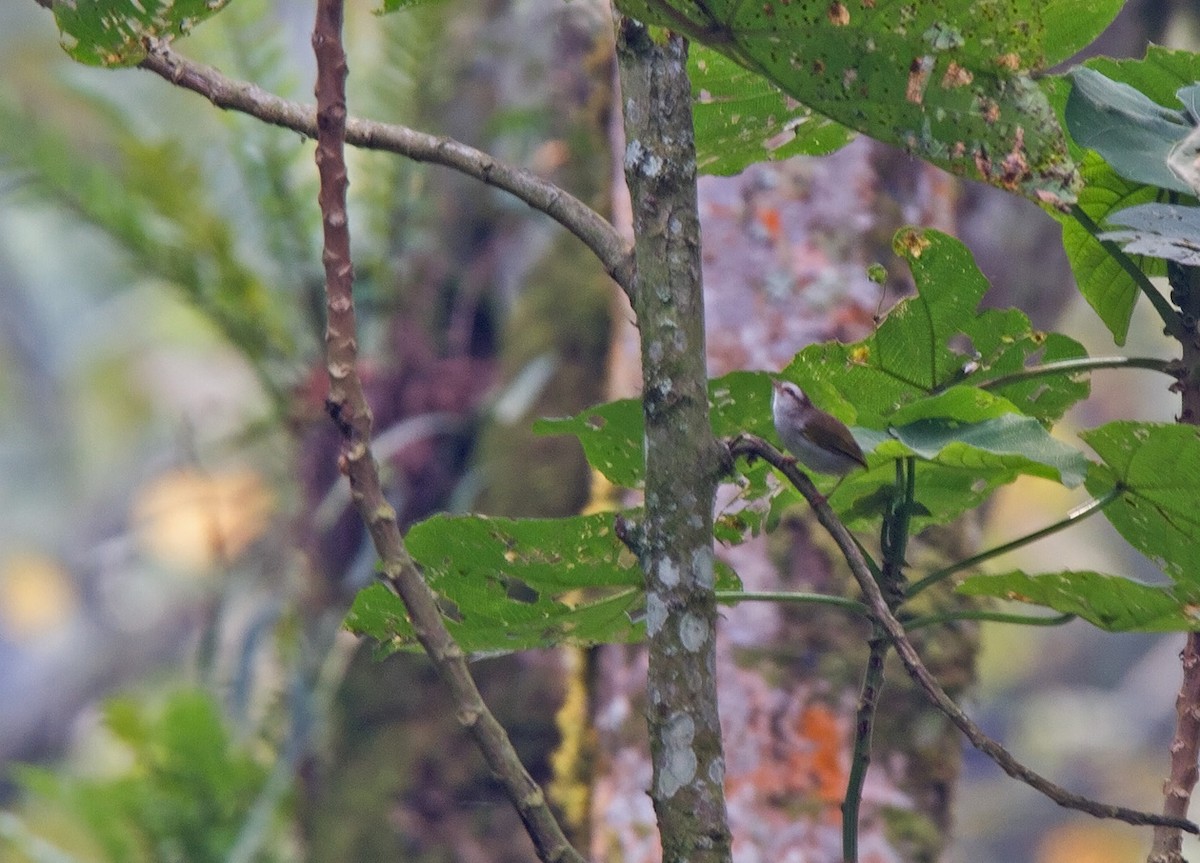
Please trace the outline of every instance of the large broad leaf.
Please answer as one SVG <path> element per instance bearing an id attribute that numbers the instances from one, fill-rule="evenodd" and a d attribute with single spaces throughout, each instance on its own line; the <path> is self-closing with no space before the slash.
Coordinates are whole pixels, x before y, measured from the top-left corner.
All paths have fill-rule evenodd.
<path id="1" fill-rule="evenodd" d="M 1200 208 L 1156 203 L 1140 205 L 1118 211 L 1108 218 L 1109 223 L 1129 229 L 1110 231 L 1102 234 L 1100 239 L 1113 241 L 1122 245 L 1126 253 L 1174 261 L 1190 266 L 1200 265 Z"/>
<path id="2" fill-rule="evenodd" d="M 614 512 L 568 518 L 515 520 L 477 516 L 436 516 L 411 528 L 405 543 L 441 602 L 448 628 L 465 652 L 513 651 L 567 643 L 583 645 L 640 640 L 644 633 L 640 619 L 644 601 L 643 578 L 638 562 L 614 533 Z M 360 591 L 345 622 L 352 631 L 379 639 L 387 652 L 416 646 L 415 636 L 401 600 L 381 583 Z M 737 589 L 738 583 L 727 568 L 717 568 L 718 589 Z"/>
<path id="3" fill-rule="evenodd" d="M 228 0 L 53 0 L 53 11 L 62 36 L 63 48 L 76 60 L 90 65 L 111 66 L 125 66 L 137 64 L 146 54 L 145 42 L 149 39 L 170 39 L 187 34 L 195 26 L 227 5 Z"/>
<path id="4" fill-rule="evenodd" d="M 805 348 L 782 374 L 800 384 L 818 406 L 850 425 L 872 468 L 846 477 L 829 499 L 835 508 L 853 520 L 868 520 L 874 513 L 856 504 L 894 482 L 894 460 L 917 454 L 926 457 L 917 466 L 922 503 L 933 521 L 944 521 L 979 503 L 990 491 L 1026 473 L 1075 485 L 1084 471 L 1083 457 L 1051 438 L 1043 427 L 1090 391 L 1087 382 L 1070 373 L 990 385 L 1032 364 L 1085 356 L 1083 348 L 1068 337 L 1040 334 L 1018 310 L 976 310 L 988 284 L 961 243 L 939 232 L 906 230 L 899 233 L 897 245 L 911 266 L 919 293 L 895 306 L 873 335 L 856 344 L 826 343 Z M 626 400 L 592 408 L 572 418 L 540 421 L 539 433 L 578 435 L 590 462 L 616 484 L 636 488 L 643 477 L 641 408 L 635 400 Z M 773 440 L 770 376 L 766 373 L 738 372 L 710 382 L 713 432 L 724 437 L 746 431 Z M 747 468 L 745 498 L 768 494 L 760 465 Z M 822 477 L 817 484 L 825 490 L 839 484 L 836 478 Z M 778 492 L 777 507 L 795 499 L 793 492 Z"/>
<path id="5" fill-rule="evenodd" d="M 1110 331 L 1117 345 L 1124 345 L 1139 289 L 1135 281 L 1097 236 L 1072 217 L 1060 216 L 1063 227 L 1063 245 L 1080 291 Z M 1160 192 L 1157 188 L 1127 180 L 1120 176 L 1097 155 L 1092 153 L 1083 158 L 1081 171 L 1086 183 L 1078 198 L 1078 207 L 1094 222 L 1099 225 L 1116 212 L 1138 204 L 1154 201 Z M 1163 263 L 1152 259 L 1134 258 L 1132 262 L 1148 275 L 1161 275 L 1165 270 Z"/>
<path id="6" fill-rule="evenodd" d="M 1077 450 L 1057 440 L 1034 418 L 1010 413 L 995 418 L 967 424 L 942 418 L 931 418 L 893 429 L 893 436 L 922 458 L 942 464 L 976 471 L 981 478 L 997 471 L 1012 471 L 1056 480 L 1068 486 L 1075 486 L 1084 481 L 1088 462 Z"/>
<path id="7" fill-rule="evenodd" d="M 1066 107 L 1066 120 L 1072 136 L 1076 142 L 1099 153 L 1116 172 L 1126 179 L 1183 193 L 1191 193 L 1192 189 L 1169 168 L 1168 161 L 1174 148 L 1193 131 L 1196 122 L 1187 111 L 1163 106 L 1129 84 L 1113 80 L 1093 69 L 1081 66 L 1072 72 L 1073 86 Z"/>
<path id="8" fill-rule="evenodd" d="M 1105 515 L 1127 541 L 1158 564 L 1172 579 L 1200 586 L 1200 457 L 1200 429 L 1189 425 L 1140 423 L 1124 421 L 1111 423 L 1080 434 L 1105 463 L 1093 466 L 1086 481 L 1087 489 L 1097 497 L 1116 486 L 1122 489 L 1121 497 L 1105 509 Z"/>
<path id="9" fill-rule="evenodd" d="M 1124 578 L 1091 571 L 1069 571 L 1032 575 L 1017 571 L 996 575 L 980 575 L 967 578 L 958 588 L 961 593 L 976 596 L 986 596 L 1044 606 L 1063 613 L 1074 614 L 1105 630 L 1116 632 L 1140 631 L 1145 632 L 1186 631 L 1200 629 L 1199 605 L 1200 593 L 1180 585 L 1169 587 L 1147 585 Z"/>
<path id="10" fill-rule="evenodd" d="M 903 408 L 958 384 L 986 388 L 1009 401 L 1018 412 L 1048 423 L 1058 420 L 1069 406 L 1088 395 L 1089 385 L 1076 375 L 1066 374 L 1024 381 L 1014 380 L 990 388 L 989 382 L 1007 377 L 1033 364 L 1086 356 L 1083 347 L 1070 338 L 1034 331 L 1027 317 L 1016 309 L 977 311 L 988 285 L 965 246 L 954 238 L 933 230 L 905 229 L 897 233 L 894 247 L 910 264 L 918 294 L 897 304 L 871 336 L 855 344 L 826 343 L 805 348 L 783 372 L 801 385 L 820 406 L 844 419 L 873 428 L 887 428 Z M 901 423 L 918 417 L 900 413 Z"/>
<path id="11" fill-rule="evenodd" d="M 1063 224 L 1063 244 L 1081 292 L 1112 333 L 1117 344 L 1124 344 L 1131 316 L 1139 291 L 1133 279 L 1089 231 L 1069 216 L 1058 215 Z M 1108 80 L 1128 85 L 1159 106 L 1174 106 L 1180 103 L 1179 94 L 1200 79 L 1200 54 L 1151 46 L 1141 60 L 1114 60 L 1102 57 L 1090 58 L 1084 65 Z M 1162 192 L 1159 187 L 1123 177 L 1094 152 L 1083 159 L 1081 172 L 1085 185 L 1078 197 L 1078 207 L 1094 222 L 1101 225 L 1113 212 L 1135 205 L 1155 201 Z M 1134 262 L 1148 275 L 1161 275 L 1165 270 L 1163 262 L 1153 259 L 1135 258 Z"/>
<path id="12" fill-rule="evenodd" d="M 1025 0 L 925 0 L 919 3 L 866 3 L 823 0 L 705 0 L 623 0 L 621 10 L 646 22 L 662 25 L 725 54 L 744 67 L 764 75 L 797 101 L 848 127 L 902 147 L 947 169 L 1059 205 L 1073 200 L 1076 177 L 1057 118 L 1030 75 L 1070 53 L 1104 28 L 1121 5 L 1114 0 L 1104 2 Z"/>
<path id="13" fill-rule="evenodd" d="M 838 149 L 853 138 L 853 132 L 799 103 L 763 77 L 744 68 L 718 53 L 700 46 L 693 46 L 689 54 L 689 76 L 695 101 L 693 108 L 698 170 L 707 174 L 732 175 L 757 162 L 778 160 L 797 155 L 823 155 Z"/>

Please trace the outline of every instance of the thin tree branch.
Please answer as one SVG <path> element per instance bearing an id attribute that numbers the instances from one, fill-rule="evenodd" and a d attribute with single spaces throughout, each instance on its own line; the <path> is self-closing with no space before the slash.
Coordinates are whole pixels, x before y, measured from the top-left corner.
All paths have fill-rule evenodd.
<path id="1" fill-rule="evenodd" d="M 1176 700 L 1176 723 L 1169 749 L 1169 775 L 1163 787 L 1164 798 L 1162 811 L 1165 815 L 1184 816 L 1188 811 L 1198 777 L 1197 763 L 1200 756 L 1200 633 L 1192 632 L 1187 634 L 1181 655 L 1182 681 Z M 1172 389 L 1181 395 L 1180 423 L 1196 426 L 1200 424 L 1200 341 L 1197 337 L 1195 322 L 1200 318 L 1200 268 L 1169 262 L 1167 269 L 1172 301 L 1178 304 L 1181 319 L 1187 331 L 1181 338 L 1181 374 Z M 1155 828 L 1149 863 L 1183 863 L 1182 838 L 1179 830 Z"/>
<path id="2" fill-rule="evenodd" d="M 627 294 L 631 291 L 634 265 L 631 248 L 610 223 L 583 202 L 556 185 L 452 139 L 427 134 L 402 126 L 349 117 L 346 121 L 346 142 L 362 148 L 388 151 L 419 161 L 446 166 L 507 192 L 554 219 L 588 246 L 610 275 Z M 234 110 L 315 139 L 317 135 L 317 119 L 314 107 L 283 99 L 251 83 L 229 79 L 214 68 L 191 61 L 174 51 L 165 40 L 150 40 L 148 56 L 138 65 L 179 87 L 193 91 L 221 109 Z"/>
<path id="3" fill-rule="evenodd" d="M 370 448 L 372 419 L 357 368 L 357 323 L 352 291 L 353 277 L 346 199 L 348 181 L 344 153 L 346 126 L 345 81 L 348 69 L 341 39 L 344 0 L 318 0 L 312 43 L 317 62 L 316 162 L 320 178 L 319 198 L 323 224 L 327 306 L 326 359 L 330 383 L 328 409 L 343 438 L 338 467 L 349 477 L 352 498 L 366 524 L 381 561 L 384 579 L 404 601 L 416 635 L 455 700 L 459 721 L 468 729 L 517 810 L 541 860 L 550 863 L 583 863 L 584 858 L 570 846 L 549 808 L 543 792 L 522 765 L 502 726 L 486 707 L 469 672 L 463 652 L 446 629 L 434 596 L 404 546 L 394 510 L 384 497 L 377 464 Z"/>
<path id="4" fill-rule="evenodd" d="M 1200 633 L 1188 633 L 1181 657 L 1183 680 L 1176 699 L 1176 727 L 1170 750 L 1170 774 L 1163 787 L 1164 798 L 1163 815 L 1186 817 L 1198 774 L 1197 760 L 1200 755 L 1197 742 L 1200 738 L 1200 713 L 1196 710 L 1200 701 Z M 1156 827 L 1148 863 L 1184 863 L 1182 852 L 1182 838 L 1179 830 L 1173 827 Z"/>
<path id="5" fill-rule="evenodd" d="M 764 440 L 752 435 L 744 434 L 727 441 L 731 459 L 741 456 L 760 457 L 780 471 L 799 490 L 812 508 L 818 520 L 837 544 L 853 575 L 875 620 L 887 634 L 909 674 L 929 699 L 957 726 L 976 748 L 993 760 L 1004 772 L 1028 785 L 1063 807 L 1077 810 L 1102 818 L 1110 818 L 1136 825 L 1165 825 L 1200 835 L 1200 827 L 1185 818 L 1161 815 L 1105 804 L 1070 792 L 1038 774 L 1018 761 L 1001 745 L 990 737 L 963 712 L 927 669 L 899 621 L 890 610 L 853 537 L 806 475 L 798 469 L 793 461 Z"/>

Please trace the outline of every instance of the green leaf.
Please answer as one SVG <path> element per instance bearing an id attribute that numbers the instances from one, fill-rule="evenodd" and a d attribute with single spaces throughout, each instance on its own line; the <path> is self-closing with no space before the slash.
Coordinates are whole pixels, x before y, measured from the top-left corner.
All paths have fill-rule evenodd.
<path id="1" fill-rule="evenodd" d="M 109 155 L 103 160 L 76 145 L 65 133 L 47 126 L 0 98 L 0 155 L 11 169 L 24 172 L 28 181 L 24 193 L 42 196 L 104 232 L 129 259 L 136 278 L 162 280 L 179 291 L 261 370 L 268 361 L 291 360 L 295 353 L 292 333 L 300 328 L 292 316 L 299 313 L 295 303 L 286 302 L 271 290 L 271 283 L 247 263 L 251 253 L 232 218 L 217 210 L 210 198 L 211 184 L 204 183 L 204 166 L 177 142 L 146 142 L 130 132 L 131 119 L 114 110 L 103 116 L 113 140 L 91 140 L 90 147 L 105 147 Z"/>
<path id="2" fill-rule="evenodd" d="M 942 418 L 921 420 L 893 430 L 893 435 L 917 454 L 929 461 L 975 471 L 981 476 L 989 473 L 1014 471 L 1021 474 L 1040 476 L 1058 481 L 1071 488 L 1084 481 L 1088 462 L 1077 450 L 1057 440 L 1035 418 L 1009 413 L 992 419 L 966 424 Z"/>
<path id="3" fill-rule="evenodd" d="M 1083 346 L 1064 336 L 1049 336 L 1033 329 L 1026 315 L 1014 309 L 976 311 L 989 285 L 960 241 L 934 230 L 903 229 L 895 235 L 894 248 L 908 260 L 918 293 L 896 304 L 871 336 L 855 344 L 828 343 L 806 347 L 784 371 L 784 375 L 798 382 L 816 403 L 848 423 L 857 422 L 870 428 L 886 428 L 903 408 L 958 384 L 978 387 L 994 379 L 1005 377 L 1036 363 L 1086 356 Z M 988 391 L 1005 399 L 1021 412 L 1047 423 L 1058 420 L 1067 407 L 1088 395 L 1089 385 L 1074 375 L 1065 374 L 1033 381 L 1016 381 Z M 900 421 L 907 421 L 916 415 L 899 413 Z"/>
<path id="4" fill-rule="evenodd" d="M 1120 498 L 1104 510 L 1106 516 L 1127 541 L 1157 564 L 1174 580 L 1200 586 L 1200 559 L 1196 556 L 1200 543 L 1200 429 L 1189 425 L 1141 423 L 1122 420 L 1080 434 L 1105 463 L 1093 466 L 1086 480 L 1087 489 L 1094 495 L 1104 494 L 1115 486 L 1122 488 Z"/>
<path id="5" fill-rule="evenodd" d="M 689 51 L 689 75 L 694 97 L 693 116 L 696 136 L 697 166 L 701 172 L 716 175 L 732 175 L 757 162 L 781 160 L 797 155 L 823 155 L 840 148 L 853 138 L 853 132 L 798 103 L 764 78 L 740 66 L 717 52 L 697 45 Z"/>
<path id="6" fill-rule="evenodd" d="M 89 65 L 106 66 L 134 66 L 146 56 L 146 40 L 157 39 L 169 40 L 185 35 L 198 24 L 215 14 L 227 5 L 227 0 L 109 0 L 54 0 L 52 8 L 61 34 L 63 47 L 75 60 Z"/>
<path id="7" fill-rule="evenodd" d="M 381 8 L 375 11 L 379 15 L 389 14 L 394 12 L 407 10 L 443 2 L 443 0 L 383 0 L 383 4 Z"/>
<path id="8" fill-rule="evenodd" d="M 954 386 L 928 397 L 902 406 L 891 415 L 890 422 L 892 426 L 902 426 L 924 420 L 941 420 L 963 424 L 995 419 L 1018 412 L 1014 405 L 1006 399 L 980 389 L 964 386 Z"/>
<path id="9" fill-rule="evenodd" d="M 966 578 L 958 588 L 959 593 L 974 596 L 986 596 L 1043 606 L 1064 613 L 1073 614 L 1109 632 L 1152 632 L 1191 631 L 1200 628 L 1200 619 L 1197 615 L 1199 593 L 1178 586 L 1168 587 L 1146 585 L 1129 579 L 1090 571 L 1069 571 L 1032 575 L 1019 571 L 996 575 L 978 575 Z"/>
<path id="10" fill-rule="evenodd" d="M 1083 65 L 1112 81 L 1127 84 L 1160 106 L 1177 104 L 1181 98 L 1187 98 L 1188 88 L 1200 80 L 1200 54 L 1190 51 L 1176 50 L 1150 45 L 1143 59 L 1116 59 L 1100 56 L 1088 59 Z"/>
<path id="11" fill-rule="evenodd" d="M 1058 215 L 1063 227 L 1063 245 L 1081 293 L 1110 331 L 1117 345 L 1124 345 L 1139 290 L 1138 285 L 1096 236 L 1074 218 Z M 1113 213 L 1137 204 L 1154 201 L 1160 192 L 1155 187 L 1139 184 L 1121 177 L 1096 154 L 1089 153 L 1082 162 L 1081 172 L 1086 182 L 1078 197 L 1078 206 L 1093 221 L 1099 224 L 1108 219 Z M 1149 276 L 1159 275 L 1166 271 L 1161 261 L 1135 257 L 1132 262 Z"/>
<path id="12" fill-rule="evenodd" d="M 587 409 L 572 417 L 538 419 L 533 426 L 535 433 L 543 435 L 571 434 L 577 437 L 582 445 L 589 464 L 617 486 L 634 489 L 641 485 L 644 474 L 644 459 L 642 441 L 644 427 L 640 401 L 633 399 L 623 399 Z"/>
<path id="13" fill-rule="evenodd" d="M 894 481 L 893 461 L 916 452 L 888 429 L 923 419 L 937 421 L 922 439 L 919 427 L 905 431 L 924 454 L 937 460 L 917 462 L 920 501 L 929 510 L 924 523 L 946 521 L 982 501 L 991 491 L 1025 473 L 1077 484 L 1085 470 L 1082 455 L 1055 441 L 1042 429 L 1089 392 L 1087 380 L 1071 374 L 1012 381 L 984 390 L 979 387 L 1035 364 L 1085 356 L 1082 346 L 1065 336 L 1048 336 L 1032 329 L 1027 317 L 1017 310 L 976 310 L 988 286 L 964 245 L 936 230 L 899 232 L 897 246 L 909 260 L 919 293 L 895 306 L 873 335 L 856 344 L 828 343 L 806 347 L 782 373 L 802 386 L 816 404 L 848 424 L 873 467 L 844 478 L 816 477 L 835 509 L 860 525 L 878 513 L 857 505 Z M 541 421 L 534 427 L 541 433 L 578 435 L 590 462 L 615 484 L 635 488 L 642 482 L 642 422 L 639 402 L 627 400 L 589 409 L 572 418 Z M 774 441 L 769 374 L 740 371 L 709 382 L 713 430 L 719 437 L 748 432 Z M 747 466 L 740 501 L 752 504 L 751 515 L 730 516 L 728 542 L 743 517 L 753 530 L 759 524 L 756 507 L 773 496 L 773 514 L 799 499 L 795 493 L 767 484 L 765 465 Z M 936 446 L 928 435 L 940 433 Z"/>
<path id="14" fill-rule="evenodd" d="M 698 4 L 685 0 L 623 0 L 621 10 L 644 21 L 668 27 L 710 47 L 769 79 L 788 95 L 838 123 L 906 149 L 948 169 L 1060 206 L 1072 200 L 1077 180 L 1057 118 L 1031 76 L 1078 40 L 1068 32 L 1096 33 L 1110 21 L 1116 4 L 1070 0 L 1055 4 L 1050 20 L 1058 30 L 1050 37 L 1043 16 L 1045 3 L 1036 0 L 980 3 L 976 0 L 926 0 L 920 3 L 855 3 L 832 0 L 768 0 L 762 3 L 721 0 Z M 762 140 L 769 136 L 752 129 L 750 137 Z"/>
<path id="15" fill-rule="evenodd" d="M 1133 279 L 1089 231 L 1067 215 L 1055 213 L 1063 227 L 1063 244 L 1081 292 L 1109 329 L 1118 345 L 1124 344 L 1131 316 L 1139 291 Z M 1103 57 L 1090 58 L 1084 65 L 1109 80 L 1129 85 L 1158 106 L 1176 104 L 1181 97 L 1187 98 L 1187 88 L 1200 79 L 1200 54 L 1150 46 L 1143 60 L 1115 60 Z M 1123 178 L 1096 153 L 1088 153 L 1082 160 L 1081 173 L 1085 184 L 1078 196 L 1078 205 L 1089 218 L 1098 224 L 1103 223 L 1111 213 L 1134 205 L 1155 201 L 1161 193 L 1159 188 Z M 1163 261 L 1135 257 L 1134 261 L 1149 277 L 1165 273 Z"/>
<path id="16" fill-rule="evenodd" d="M 435 516 L 411 528 L 405 542 L 441 603 L 447 626 L 461 647 L 468 652 L 514 651 L 563 644 L 590 644 L 636 641 L 645 635 L 640 619 L 644 601 L 643 577 L 638 562 L 614 533 L 615 512 L 559 519 L 505 519 L 480 516 Z M 359 592 L 345 622 L 351 631 L 378 639 L 388 652 L 415 646 L 415 636 L 401 600 L 380 583 Z M 738 581 L 726 567 L 717 567 L 718 589 L 737 589 Z"/>
<path id="17" fill-rule="evenodd" d="M 1122 244 L 1126 254 L 1135 254 L 1174 261 L 1191 266 L 1200 265 L 1200 208 L 1176 205 L 1155 203 L 1135 206 L 1118 211 L 1109 217 L 1109 223 L 1130 229 L 1109 231 L 1099 237 L 1103 240 L 1110 240 Z"/>
<path id="18" fill-rule="evenodd" d="M 1189 194 L 1193 191 L 1168 168 L 1168 158 L 1175 146 L 1192 131 L 1194 123 L 1184 112 L 1162 106 L 1128 84 L 1110 79 L 1094 69 L 1080 67 L 1072 71 L 1073 86 L 1065 108 L 1067 125 L 1076 142 L 1099 153 L 1120 176 L 1133 181 Z"/>
<path id="19" fill-rule="evenodd" d="M 1045 0 L 1036 11 L 1040 14 L 1045 35 L 1043 44 L 1045 63 L 1052 66 L 1068 59 L 1093 42 L 1111 23 L 1126 4 L 1126 0 Z"/>

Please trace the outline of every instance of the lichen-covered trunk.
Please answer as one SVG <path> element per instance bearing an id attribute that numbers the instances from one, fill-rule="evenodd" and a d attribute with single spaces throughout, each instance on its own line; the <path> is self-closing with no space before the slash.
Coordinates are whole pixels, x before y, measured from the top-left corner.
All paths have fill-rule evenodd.
<path id="1" fill-rule="evenodd" d="M 624 165 L 632 202 L 637 276 L 633 302 L 641 337 L 642 391 L 646 454 L 645 517 L 631 541 L 639 555 L 646 578 L 649 665 L 646 696 L 653 778 L 651 790 L 665 861 L 695 863 L 730 861 L 731 845 L 724 795 L 724 759 L 718 714 L 715 653 L 716 635 L 712 508 L 721 461 L 709 421 L 696 171 L 686 40 L 673 36 L 660 43 L 639 22 L 619 17 L 617 42 L 626 138 Z"/>

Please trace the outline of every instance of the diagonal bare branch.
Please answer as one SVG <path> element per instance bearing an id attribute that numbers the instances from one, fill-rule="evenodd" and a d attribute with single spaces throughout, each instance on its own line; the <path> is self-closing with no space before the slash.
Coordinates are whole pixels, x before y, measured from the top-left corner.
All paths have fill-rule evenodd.
<path id="1" fill-rule="evenodd" d="M 550 809 L 543 792 L 520 761 L 502 726 L 486 707 L 468 669 L 465 656 L 445 626 L 435 598 L 404 545 L 395 511 L 385 498 L 371 444 L 372 417 L 357 368 L 358 350 L 346 192 L 348 180 L 344 149 L 347 131 L 345 84 L 347 65 L 341 38 L 344 0 L 318 0 L 312 43 L 317 60 L 317 110 L 313 117 L 317 140 L 315 158 L 320 179 L 319 200 L 323 223 L 327 305 L 326 362 L 331 387 L 327 407 L 343 438 L 338 467 L 349 477 L 352 498 L 365 522 L 382 563 L 383 577 L 404 601 L 418 639 L 455 700 L 459 721 L 468 729 L 517 810 L 543 863 L 583 863 L 583 857 L 570 845 Z"/>
<path id="2" fill-rule="evenodd" d="M 1184 818 L 1160 815 L 1102 803 L 1066 790 L 1021 763 L 999 743 L 986 734 L 951 698 L 927 669 L 901 624 L 889 608 L 853 537 L 808 477 L 796 467 L 795 462 L 762 439 L 745 433 L 727 442 L 731 460 L 741 456 L 762 458 L 783 473 L 805 498 L 814 511 L 818 520 L 834 540 L 849 566 L 875 621 L 886 633 L 909 674 L 933 704 L 940 709 L 971 742 L 1009 775 L 1025 783 L 1063 807 L 1084 812 L 1096 817 L 1113 819 L 1136 825 L 1155 825 L 1172 827 L 1200 835 L 1200 826 Z"/>
<path id="3" fill-rule="evenodd" d="M 347 117 L 345 142 L 362 148 L 388 151 L 420 161 L 449 167 L 509 193 L 557 221 L 586 244 L 617 283 L 629 294 L 632 288 L 634 263 L 631 247 L 607 220 L 561 187 L 450 138 L 431 135 L 403 126 Z M 153 40 L 140 67 L 156 74 L 175 85 L 200 94 L 218 108 L 238 111 L 315 139 L 317 135 L 317 116 L 315 107 L 286 100 L 251 83 L 228 78 L 214 68 L 186 59 L 162 40 Z"/>

